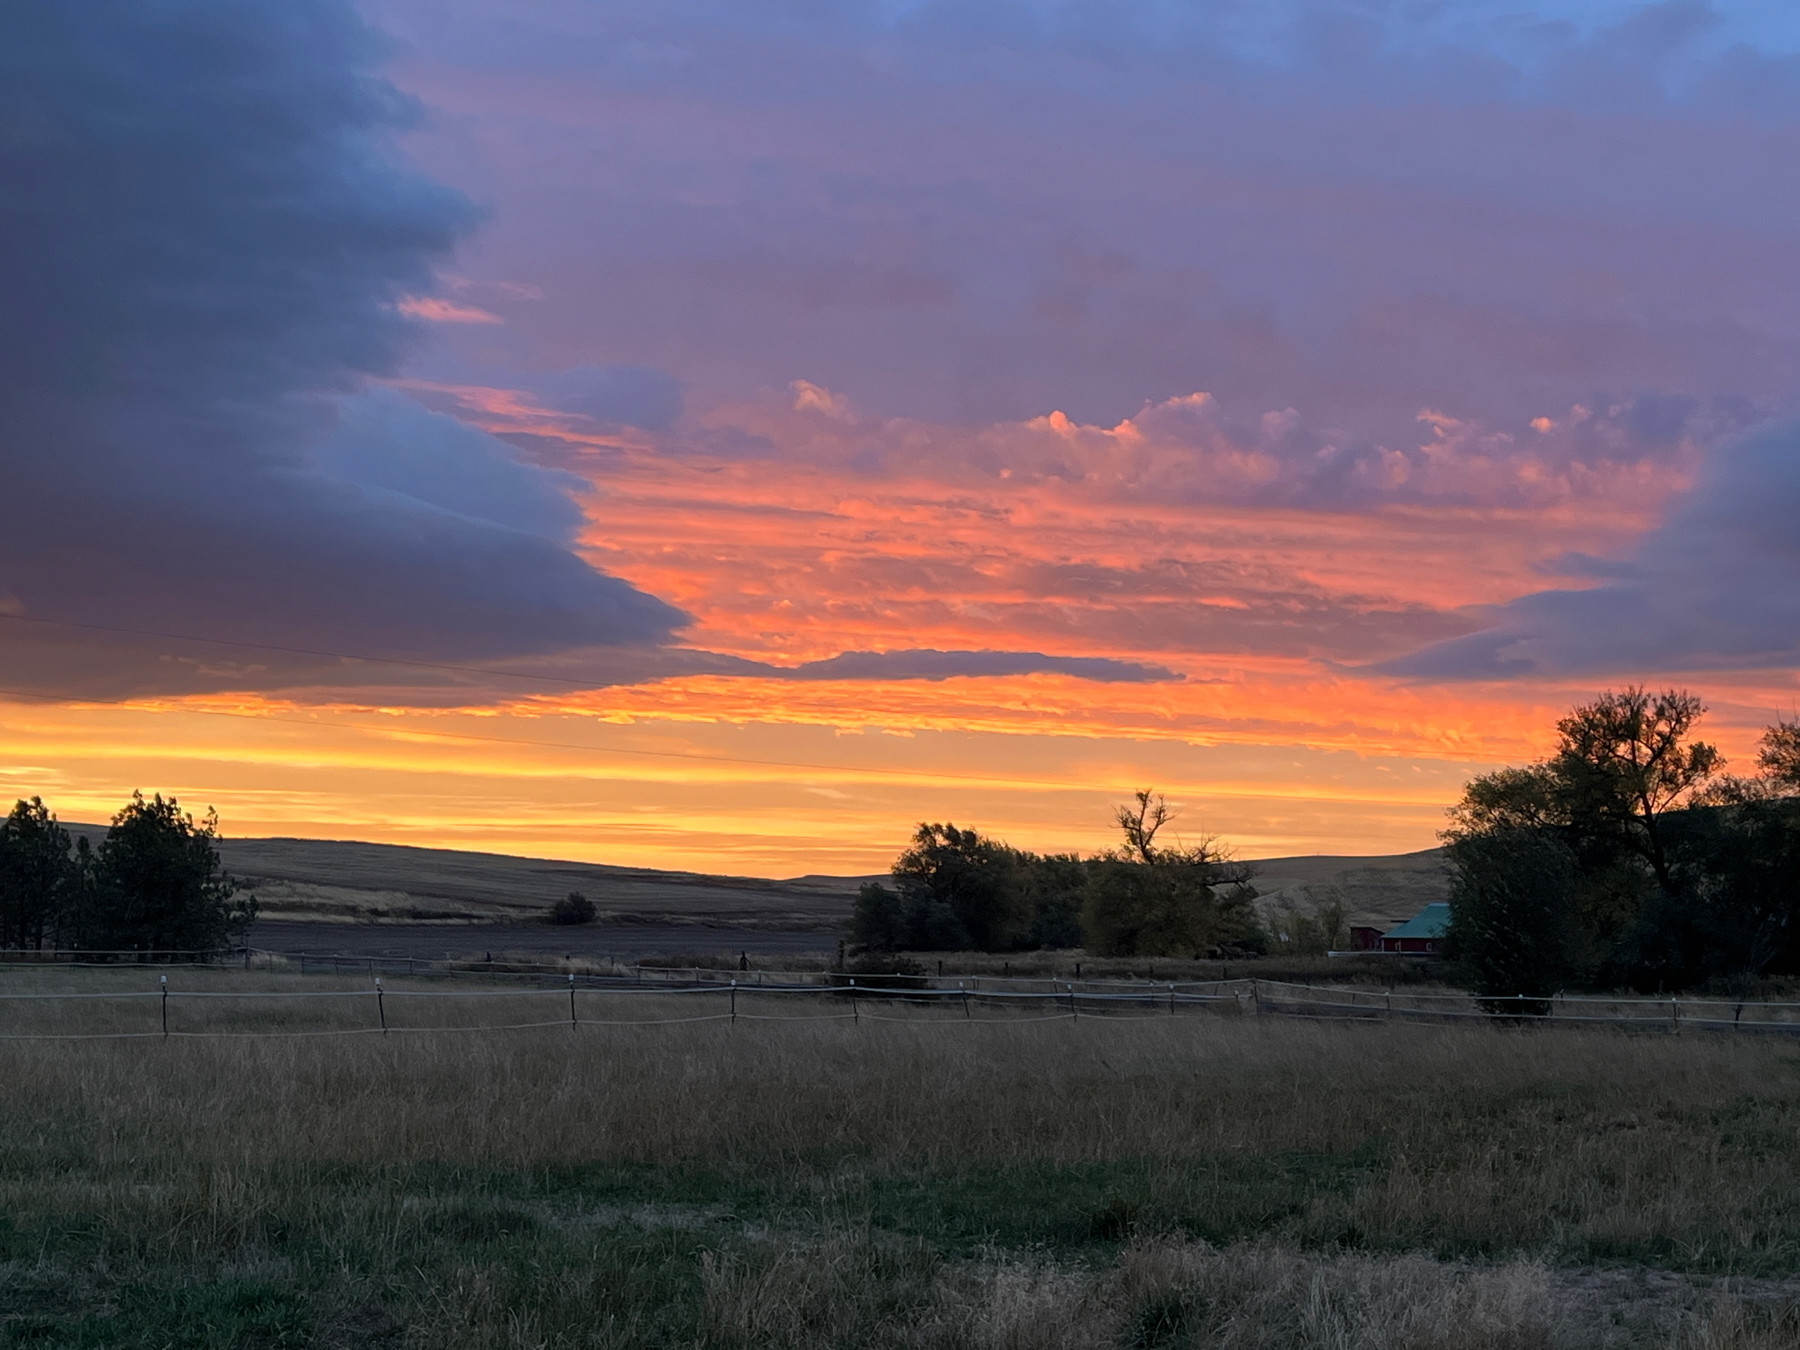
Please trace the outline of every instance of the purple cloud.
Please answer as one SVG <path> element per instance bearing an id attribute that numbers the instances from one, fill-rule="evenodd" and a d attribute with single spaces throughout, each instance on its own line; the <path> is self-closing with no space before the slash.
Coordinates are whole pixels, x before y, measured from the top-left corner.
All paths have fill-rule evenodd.
<path id="1" fill-rule="evenodd" d="M 1696 489 L 1620 564 L 1585 567 L 1589 575 L 1609 575 L 1605 584 L 1578 590 L 1549 590 L 1524 597 L 1488 615 L 1480 631 L 1434 645 L 1382 667 L 1391 673 L 1428 678 L 1501 678 L 1537 674 L 1630 677 L 1643 672 L 1790 667 L 1800 662 L 1800 425 L 1790 423 L 1744 438 L 1714 456 Z"/>
<path id="2" fill-rule="evenodd" d="M 400 78 L 446 114 L 417 144 L 431 164 L 497 203 L 479 268 L 543 293 L 507 306 L 508 327 L 444 335 L 447 349 L 510 371 L 631 363 L 668 371 L 700 399 L 742 396 L 804 378 L 842 392 L 870 414 L 978 424 L 1062 411 L 1101 424 L 1200 388 L 1249 413 L 1293 407 L 1351 440 L 1408 448 L 1423 407 L 1506 430 L 1566 409 L 1672 396 L 1787 400 L 1800 344 L 1793 309 L 1800 188 L 1772 169 L 1800 153 L 1800 78 L 1791 59 L 1758 50 L 1700 4 L 1624 7 L 1611 25 L 1527 24 L 1492 5 L 1464 24 L 1297 4 L 1250 33 L 1244 7 L 992 5 L 811 6 L 805 23 L 779 4 L 699 5 L 492 5 L 382 0 L 377 10 L 408 42 Z"/>

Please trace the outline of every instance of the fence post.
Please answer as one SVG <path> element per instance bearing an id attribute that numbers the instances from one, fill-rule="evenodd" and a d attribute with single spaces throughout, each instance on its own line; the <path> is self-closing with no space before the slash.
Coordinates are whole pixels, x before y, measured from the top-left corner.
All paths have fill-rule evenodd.
<path id="1" fill-rule="evenodd" d="M 1671 1032 L 1678 1035 L 1680 1028 L 1680 1021 L 1678 997 L 1671 995 Z"/>
<path id="2" fill-rule="evenodd" d="M 576 982 L 574 973 L 570 972 L 568 978 L 569 991 L 570 1021 L 572 1029 L 577 1026 L 576 1001 Z"/>
<path id="3" fill-rule="evenodd" d="M 1078 1012 L 1074 993 L 1072 983 L 1068 983 L 1066 986 L 1069 1002 L 1070 1014 L 1072 1019 L 1078 1018 Z"/>
<path id="4" fill-rule="evenodd" d="M 850 999 L 853 1016 L 853 1021 L 860 1022 L 860 1016 L 856 996 L 856 982 L 854 977 L 850 977 L 849 981 Z"/>
<path id="5" fill-rule="evenodd" d="M 961 998 L 966 1020 L 970 1020 L 970 1009 L 967 989 L 963 982 L 959 981 L 959 990 L 961 990 Z"/>
<path id="6" fill-rule="evenodd" d="M 380 975 L 376 975 L 374 979 L 378 1008 L 378 1015 L 382 1032 L 386 1035 L 388 1028 L 385 1017 L 384 992 L 382 987 Z"/>
<path id="7" fill-rule="evenodd" d="M 1257 977 L 1252 976 L 1250 980 L 1253 1012 L 1257 1015 L 1261 1015 L 1260 995 Z"/>
<path id="8" fill-rule="evenodd" d="M 736 1009 L 737 981 L 734 976 L 730 983 L 730 1017 L 731 1021 L 735 1022 L 737 1016 Z"/>
<path id="9" fill-rule="evenodd" d="M 1385 1020 L 1391 1021 L 1392 1015 L 1392 990 L 1390 987 L 1385 993 Z"/>
<path id="10" fill-rule="evenodd" d="M 163 974 L 160 978 L 161 990 L 161 1027 L 163 1039 L 167 1039 L 169 1034 L 168 1027 L 168 1000 L 169 996 L 167 976 Z"/>

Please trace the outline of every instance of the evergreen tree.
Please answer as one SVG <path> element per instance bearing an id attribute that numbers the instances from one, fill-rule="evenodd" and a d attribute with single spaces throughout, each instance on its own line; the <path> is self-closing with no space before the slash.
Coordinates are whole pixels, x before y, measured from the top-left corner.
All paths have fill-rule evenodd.
<path id="1" fill-rule="evenodd" d="M 239 898 L 236 883 L 220 871 L 216 812 L 198 821 L 180 810 L 178 800 L 134 793 L 132 800 L 115 818 L 94 859 L 93 880 L 74 919 L 83 946 L 98 950 L 169 951 L 213 951 L 243 934 L 256 915 L 254 896 Z"/>
<path id="2" fill-rule="evenodd" d="M 42 948 L 46 940 L 53 940 L 75 897 L 77 874 L 69 836 L 39 797 L 18 801 L 0 827 L 0 946 Z"/>

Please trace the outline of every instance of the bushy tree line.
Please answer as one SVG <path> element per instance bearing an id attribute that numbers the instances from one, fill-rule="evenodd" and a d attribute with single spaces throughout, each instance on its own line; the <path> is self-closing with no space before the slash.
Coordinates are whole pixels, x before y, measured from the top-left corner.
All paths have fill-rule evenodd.
<path id="1" fill-rule="evenodd" d="M 1213 840 L 1171 845 L 1157 841 L 1172 816 L 1164 799 L 1146 790 L 1116 812 L 1123 846 L 1087 859 L 1072 853 L 1043 855 L 1024 851 L 951 824 L 922 824 L 891 869 L 892 886 L 878 882 L 863 885 L 853 914 L 852 940 L 869 950 L 979 950 L 991 952 L 1083 946 L 1096 956 L 1250 954 L 1264 949 L 1267 941 L 1257 923 L 1248 867 L 1231 861 Z"/>
<path id="2" fill-rule="evenodd" d="M 1482 994 L 1550 994 L 1566 988 L 1680 989 L 1713 980 L 1800 973 L 1800 724 L 1780 723 L 1764 734 L 1756 777 L 1729 777 L 1717 749 L 1692 735 L 1705 707 L 1693 693 L 1630 688 L 1577 708 L 1558 723 L 1558 750 L 1543 762 L 1481 776 L 1469 783 L 1445 834 L 1453 887 L 1448 953 L 1466 964 Z"/>
<path id="3" fill-rule="evenodd" d="M 92 848 L 85 837 L 74 841 L 39 797 L 19 801 L 0 825 L 0 946 L 41 949 L 48 946 L 102 951 L 211 951 L 242 934 L 255 917 L 255 897 L 240 894 L 234 881 L 220 871 L 216 814 L 211 812 L 198 822 L 173 799 L 139 794 L 114 817 L 102 843 Z"/>

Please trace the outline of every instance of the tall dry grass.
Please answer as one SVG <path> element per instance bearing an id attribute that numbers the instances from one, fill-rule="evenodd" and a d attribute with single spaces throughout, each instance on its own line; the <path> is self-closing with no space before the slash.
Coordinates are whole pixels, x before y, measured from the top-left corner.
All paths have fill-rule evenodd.
<path id="1" fill-rule="evenodd" d="M 1583 1307 L 1619 1301 L 1561 1283 L 1560 1265 L 1611 1261 L 1769 1280 L 1800 1270 L 1800 1051 L 1783 1041 L 1458 1025 L 1340 1024 L 1206 1014 L 983 1024 L 952 1013 L 897 1021 L 763 1021 L 303 1038 L 0 1043 L 0 1216 L 129 1235 L 129 1248 L 205 1263 L 265 1261 L 274 1232 L 331 1234 L 328 1264 L 420 1265 L 421 1233 L 488 1242 L 585 1242 L 601 1231 L 710 1235 L 670 1257 L 696 1272 L 708 1344 L 1065 1346 L 1127 1343 L 1443 1349 L 1582 1346 Z M 419 1345 L 650 1344 L 630 1312 L 594 1313 L 605 1291 L 476 1256 L 409 1297 Z M 1681 1285 L 1687 1302 L 1661 1309 L 1649 1344 L 1739 1350 L 1800 1343 L 1785 1315 Z M 1076 1192 L 1082 1230 L 1036 1257 L 1014 1245 L 973 1254 L 946 1215 L 998 1195 L 1017 1231 Z M 0 1016 L 77 1030 L 118 1014 L 94 1005 L 0 1005 Z M 697 1170 L 721 1178 L 717 1205 L 663 1197 L 654 1178 Z M 609 1009 L 633 1017 L 692 1015 L 698 996 L 648 995 Z M 536 1020 L 548 998 L 500 992 L 469 1016 Z M 322 999 L 259 1013 L 285 1030 L 340 1013 Z M 31 976 L 106 988 L 145 979 L 132 971 Z M 1117 1261 L 1081 1255 L 1088 1239 L 1127 1243 Z M 566 1187 L 504 1180 L 553 1174 L 576 1177 Z M 268 978 L 216 972 L 218 990 Z M 590 1185 L 587 1168 L 639 1170 Z M 180 1016 L 223 1016 L 197 999 Z M 608 1011 L 608 999 L 583 997 L 589 1017 Z M 341 1005 L 369 1017 L 365 991 Z"/>
<path id="2" fill-rule="evenodd" d="M 1638 1152 L 1695 1113 L 1793 1102 L 1800 1056 L 1786 1041 L 1685 1038 L 1479 1025 L 1412 1026 L 1184 1015 L 965 1023 L 957 1007 L 933 1013 L 863 1001 L 861 1022 L 850 1023 L 843 999 L 757 1002 L 746 990 L 740 1022 L 681 1025 L 679 1019 L 723 1013 L 725 995 L 580 996 L 581 1028 L 568 1030 L 566 992 L 456 987 L 470 997 L 406 1003 L 403 982 L 389 981 L 386 1011 L 393 1027 L 515 1021 L 548 1023 L 534 1034 L 182 1041 L 182 1030 L 376 1027 L 375 1001 L 367 979 L 289 980 L 263 1005 L 175 1000 L 175 1041 L 158 1042 L 154 972 L 113 981 L 109 971 L 82 978 L 88 989 L 151 995 L 127 1004 L 0 1004 L 0 1031 L 148 1031 L 151 1042 L 0 1042 L 0 1063 L 44 1111 L 70 1110 L 146 1134 L 203 1119 L 215 1125 L 195 1147 L 229 1151 L 241 1145 L 302 1157 L 447 1157 L 513 1164 L 605 1156 L 655 1162 L 700 1155 L 763 1157 L 850 1146 L 876 1157 L 1004 1157 L 1020 1151 L 1062 1162 L 1103 1157 L 1336 1148 L 1375 1132 L 1402 1158 L 1440 1155 L 1471 1123 L 1558 1135 L 1577 1125 L 1605 1135 L 1607 1158 Z M 268 991 L 267 976 L 225 974 L 209 989 Z M 293 991 L 349 993 L 346 1000 L 285 1000 Z M 606 1017 L 673 1021 L 645 1027 L 596 1025 Z M 55 977 L 30 971 L 42 993 Z"/>
<path id="3" fill-rule="evenodd" d="M 504 1169 L 601 1161 L 760 1167 L 851 1162 L 862 1168 L 1091 1163 L 1127 1159 L 1163 1166 L 1171 1193 L 1193 1190 L 1192 1163 L 1355 1153 L 1377 1162 L 1352 1190 L 1319 1195 L 1285 1221 L 1294 1233 L 1352 1232 L 1386 1246 L 1467 1241 L 1495 1250 L 1573 1239 L 1606 1248 L 1658 1242 L 1689 1264 L 1730 1266 L 1800 1214 L 1800 1060 L 1786 1043 L 1456 1026 L 1336 1025 L 1285 1020 L 1191 1016 L 985 1025 L 941 1017 L 905 1022 L 749 1022 L 353 1038 L 0 1044 L 0 1073 L 18 1088 L 0 1110 L 9 1135 L 76 1140 L 96 1168 L 165 1173 L 250 1173 L 274 1161 L 406 1165 L 430 1161 Z M 556 999 L 495 997 L 481 1016 L 558 1017 Z M 629 1016 L 691 1016 L 694 999 L 645 997 L 629 1004 Z"/>

